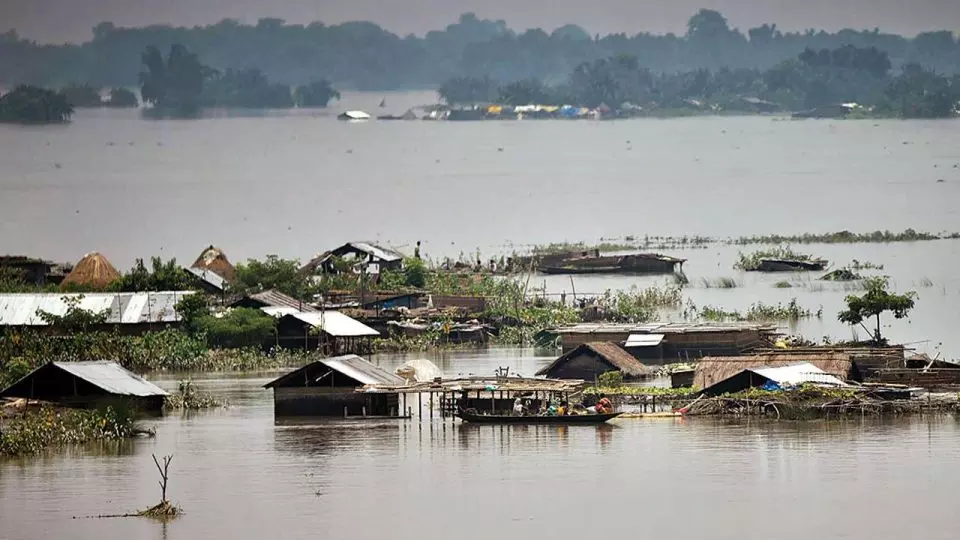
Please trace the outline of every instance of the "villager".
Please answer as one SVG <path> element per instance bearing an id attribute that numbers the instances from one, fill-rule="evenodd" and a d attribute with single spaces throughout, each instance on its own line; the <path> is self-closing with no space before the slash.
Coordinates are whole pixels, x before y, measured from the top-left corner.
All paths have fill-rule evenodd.
<path id="1" fill-rule="evenodd" d="M 600 394 L 600 398 L 597 403 L 595 407 L 597 413 L 600 414 L 610 413 L 613 412 L 612 402 L 603 394 Z"/>
<path id="2" fill-rule="evenodd" d="M 568 411 L 567 401 L 561 401 L 561 405 L 557 408 L 556 415 L 559 416 L 563 416 L 567 415 Z"/>
<path id="3" fill-rule="evenodd" d="M 514 401 L 513 406 L 513 410 L 514 414 L 520 416 L 524 415 L 525 410 L 522 399 L 518 396 Z"/>
<path id="4" fill-rule="evenodd" d="M 419 240 L 416 242 L 416 246 L 414 251 L 414 255 L 415 259 L 419 260 L 421 259 L 420 246 L 421 248 L 421 243 Z"/>

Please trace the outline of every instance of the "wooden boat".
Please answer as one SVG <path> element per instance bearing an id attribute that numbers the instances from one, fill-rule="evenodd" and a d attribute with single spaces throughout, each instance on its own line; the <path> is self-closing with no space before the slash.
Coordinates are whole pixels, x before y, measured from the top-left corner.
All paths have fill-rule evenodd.
<path id="1" fill-rule="evenodd" d="M 547 424 L 566 425 L 589 424 L 601 424 L 623 414 L 619 412 L 599 414 L 554 416 L 538 416 L 487 415 L 462 411 L 456 414 L 464 422 L 495 424 Z"/>

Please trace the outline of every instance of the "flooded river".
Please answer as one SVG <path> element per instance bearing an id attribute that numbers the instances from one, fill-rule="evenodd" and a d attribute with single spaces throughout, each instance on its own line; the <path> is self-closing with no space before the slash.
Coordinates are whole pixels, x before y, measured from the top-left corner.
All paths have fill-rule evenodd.
<path id="1" fill-rule="evenodd" d="M 765 421 L 723 422 L 712 419 L 618 420 L 608 426 L 532 427 L 463 425 L 439 421 L 274 423 L 271 393 L 260 388 L 273 376 L 199 377 L 199 386 L 229 398 L 234 405 L 227 409 L 156 420 L 157 437 L 107 447 L 76 448 L 42 457 L 0 463 L 0 538 L 144 539 L 379 538 L 662 538 L 697 539 L 708 533 L 716 538 L 806 540 L 812 538 L 891 539 L 921 536 L 932 540 L 956 538 L 956 528 L 950 522 L 956 478 L 952 475 L 960 458 L 960 424 L 949 418 L 794 423 Z M 154 504 L 160 495 L 150 454 L 174 454 L 169 492 L 187 514 L 166 525 L 139 518 L 90 519 L 83 516 L 130 511 Z M 527 373 L 550 360 L 527 351 L 444 354 L 447 373 L 507 365 Z M 390 356 L 377 359 L 387 369 L 404 359 Z M 172 388 L 176 379 L 163 379 L 161 385 Z"/>

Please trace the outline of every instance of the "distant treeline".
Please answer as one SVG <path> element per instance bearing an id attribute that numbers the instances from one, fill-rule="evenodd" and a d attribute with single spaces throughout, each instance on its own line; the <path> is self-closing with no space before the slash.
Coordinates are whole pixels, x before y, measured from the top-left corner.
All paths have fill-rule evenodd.
<path id="1" fill-rule="evenodd" d="M 951 31 L 927 32 L 911 38 L 869 30 L 782 32 L 772 23 L 742 31 L 730 27 L 724 17 L 716 11 L 702 10 L 690 18 L 685 35 L 616 34 L 592 36 L 577 25 L 567 25 L 549 33 L 537 28 L 520 33 L 509 30 L 504 20 L 482 20 L 471 14 L 461 15 L 459 22 L 420 37 L 396 35 L 371 22 L 351 22 L 329 26 L 319 22 L 306 25 L 290 25 L 279 19 L 262 19 L 255 25 L 243 25 L 233 20 L 191 28 L 157 25 L 140 28 L 120 28 L 107 21 L 93 28 L 93 40 L 79 45 L 41 45 L 21 38 L 13 31 L 0 35 L 0 84 L 10 87 L 22 83 L 58 88 L 77 81 L 99 87 L 128 87 L 136 85 L 141 52 L 151 45 L 164 52 L 176 43 L 185 46 L 217 71 L 259 69 L 272 81 L 298 86 L 326 77 L 340 87 L 367 90 L 433 88 L 452 77 L 486 77 L 499 82 L 534 78 L 552 85 L 563 82 L 572 71 L 586 62 L 625 55 L 635 58 L 638 65 L 655 73 L 688 73 L 700 70 L 766 70 L 809 49 L 817 51 L 851 45 L 861 48 L 873 47 L 887 54 L 894 70 L 913 62 L 947 75 L 960 72 L 960 45 Z"/>
<path id="2" fill-rule="evenodd" d="M 636 114 L 642 111 L 679 111 L 684 110 L 765 112 L 811 110 L 810 114 L 895 116 L 909 118 L 940 118 L 954 115 L 960 99 L 960 75 L 945 76 L 916 64 L 909 64 L 894 73 L 888 54 L 874 47 L 862 48 L 846 45 L 835 49 L 807 50 L 766 70 L 741 68 L 712 70 L 702 69 L 686 72 L 659 74 L 641 66 L 637 57 L 622 55 L 585 62 L 576 67 L 562 84 L 551 85 L 532 77 L 500 84 L 487 77 L 454 77 L 443 83 L 437 91 L 447 103 L 454 105 L 485 104 L 490 103 L 517 106 L 532 104 L 606 107 L 624 114 Z M 840 113 L 826 113 L 826 108 L 838 108 Z"/>

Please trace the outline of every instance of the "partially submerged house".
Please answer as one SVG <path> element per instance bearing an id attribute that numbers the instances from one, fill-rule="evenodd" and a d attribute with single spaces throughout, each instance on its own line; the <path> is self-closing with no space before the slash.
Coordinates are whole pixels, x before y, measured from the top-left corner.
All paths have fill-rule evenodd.
<path id="1" fill-rule="evenodd" d="M 793 259 L 784 259 L 764 258 L 759 261 L 756 271 L 765 272 L 781 272 L 804 271 L 821 271 L 826 268 L 828 261 L 821 259 L 811 259 L 807 260 Z"/>
<path id="2" fill-rule="evenodd" d="M 93 329 L 102 330 L 115 329 L 125 334 L 139 334 L 147 331 L 158 330 L 179 325 L 182 320 L 175 307 L 184 297 L 196 293 L 193 291 L 164 291 L 160 292 L 118 293 L 28 293 L 0 294 L 0 327 L 22 328 L 27 327 L 41 328 L 51 326 L 41 317 L 40 311 L 61 317 L 66 314 L 73 301 L 78 308 L 95 313 L 107 312 L 105 321 Z"/>
<path id="3" fill-rule="evenodd" d="M 801 362 L 778 367 L 751 367 L 742 370 L 703 389 L 701 394 L 705 396 L 714 396 L 739 392 L 752 388 L 762 388 L 768 390 L 776 390 L 808 384 L 831 387 L 844 387 L 849 386 L 841 378 L 830 374 L 810 363 Z"/>
<path id="4" fill-rule="evenodd" d="M 65 406 L 81 408 L 94 408 L 107 405 L 115 405 L 133 407 L 141 411 L 160 412 L 167 392 L 114 362 L 104 361 L 88 361 L 84 362 L 50 362 L 36 369 L 19 381 L 0 392 L 1 398 L 20 398 L 52 402 Z"/>
<path id="5" fill-rule="evenodd" d="M 596 381 L 601 374 L 612 371 L 618 371 L 623 374 L 625 380 L 646 378 L 651 373 L 650 369 L 615 343 L 605 342 L 592 342 L 583 344 L 571 351 L 559 357 L 550 364 L 537 372 L 536 376 L 545 376 L 552 379 L 577 379 L 589 381 Z"/>
<path id="6" fill-rule="evenodd" d="M 636 324 L 583 323 L 549 331 L 560 337 L 563 352 L 567 352 L 584 343 L 606 341 L 622 344 L 629 353 L 647 363 L 659 364 L 688 361 L 710 355 L 738 355 L 755 348 L 770 346 L 777 328 L 771 325 L 750 323 L 662 323 Z"/>
<path id="7" fill-rule="evenodd" d="M 694 387 L 703 391 L 746 370 L 807 364 L 813 365 L 817 369 L 842 381 L 862 381 L 862 375 L 857 365 L 848 354 L 840 352 L 824 352 L 818 355 L 810 354 L 797 355 L 788 353 L 779 353 L 759 354 L 751 356 L 721 357 L 707 357 L 700 360 L 696 365 L 694 377 Z"/>
<path id="8" fill-rule="evenodd" d="M 566 259 L 551 265 L 542 265 L 538 268 L 541 272 L 549 274 L 590 274 L 613 273 L 648 273 L 652 274 L 682 272 L 682 265 L 687 260 L 656 253 L 643 253 L 623 255 L 608 255 L 602 256 L 597 253 L 593 254 L 587 253 L 584 255 Z"/>
<path id="9" fill-rule="evenodd" d="M 408 383 L 399 376 L 385 371 L 356 355 L 345 355 L 336 357 L 320 359 L 268 383 L 263 386 L 274 390 L 274 410 L 276 416 L 333 416 L 337 417 L 364 416 L 395 417 L 405 415 L 400 405 L 399 394 L 394 392 L 363 393 L 357 390 L 364 386 L 381 384 L 403 386 Z"/>
<path id="10" fill-rule="evenodd" d="M 401 270 L 403 265 L 403 255 L 397 251 L 364 241 L 356 241 L 347 243 L 335 249 L 322 253 L 308 262 L 301 268 L 301 272 L 309 275 L 324 274 L 339 274 L 349 271 L 358 272 L 362 271 L 368 274 L 377 274 L 384 270 Z"/>
<path id="11" fill-rule="evenodd" d="M 114 281 L 122 276 L 111 263 L 100 253 L 92 252 L 83 257 L 63 280 L 61 285 L 65 287 L 73 286 L 104 290 Z"/>
<path id="12" fill-rule="evenodd" d="M 264 307 L 262 311 L 277 318 L 276 345 L 283 348 L 291 349 L 318 350 L 329 355 L 364 354 L 372 350 L 372 339 L 381 335 L 376 330 L 338 311 L 300 311 L 293 308 L 275 307 Z"/>

